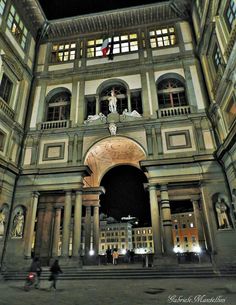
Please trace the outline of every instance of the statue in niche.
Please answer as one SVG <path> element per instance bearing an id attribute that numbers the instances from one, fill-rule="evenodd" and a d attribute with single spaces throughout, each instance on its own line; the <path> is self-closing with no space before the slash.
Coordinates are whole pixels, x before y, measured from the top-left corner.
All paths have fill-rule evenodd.
<path id="1" fill-rule="evenodd" d="M 143 117 L 135 110 L 131 111 L 133 112 L 128 112 L 127 108 L 126 110 L 125 108 L 122 114 L 126 116 L 137 117 Z"/>
<path id="2" fill-rule="evenodd" d="M 11 237 L 22 238 L 23 234 L 24 224 L 24 215 L 22 210 L 21 210 L 19 211 L 18 211 L 13 220 L 13 225 L 11 235 Z"/>
<path id="3" fill-rule="evenodd" d="M 0 213 L 0 237 L 1 239 L 4 235 L 5 227 L 6 216 L 4 212 L 4 211 L 3 209 Z"/>
<path id="4" fill-rule="evenodd" d="M 215 204 L 215 208 L 217 216 L 218 225 L 219 229 L 225 229 L 230 228 L 232 227 L 230 222 L 229 213 L 229 209 L 226 203 L 224 198 L 220 197 L 218 197 L 218 201 Z"/>
<path id="5" fill-rule="evenodd" d="M 116 113 L 117 111 L 117 99 L 116 97 L 114 87 L 111 91 L 111 95 L 108 99 L 109 103 L 109 111 L 112 113 Z"/>

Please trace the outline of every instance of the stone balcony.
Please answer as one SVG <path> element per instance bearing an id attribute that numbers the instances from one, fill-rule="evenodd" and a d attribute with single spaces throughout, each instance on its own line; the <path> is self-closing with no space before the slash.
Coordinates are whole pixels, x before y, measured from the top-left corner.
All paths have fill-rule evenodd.
<path id="1" fill-rule="evenodd" d="M 9 107 L 9 106 L 0 96 L 0 110 L 6 114 L 7 116 L 13 120 L 15 115 L 15 113 L 11 107 Z"/>
<path id="2" fill-rule="evenodd" d="M 43 122 L 38 124 L 38 130 L 45 130 L 52 129 L 69 128 L 70 126 L 70 121 L 68 120 L 60 120 L 58 121 L 51 121 Z"/>
<path id="3" fill-rule="evenodd" d="M 173 107 L 160 109 L 156 112 L 158 112 L 158 116 L 159 118 L 170 117 L 176 116 L 187 115 L 191 113 L 191 107 L 189 106 L 181 106 L 179 107 Z"/>

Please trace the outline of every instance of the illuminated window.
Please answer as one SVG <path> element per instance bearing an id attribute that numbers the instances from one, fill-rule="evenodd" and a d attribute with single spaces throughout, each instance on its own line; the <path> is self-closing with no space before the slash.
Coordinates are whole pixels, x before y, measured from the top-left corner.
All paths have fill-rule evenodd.
<path id="1" fill-rule="evenodd" d="M 53 121 L 64 120 L 68 120 L 70 116 L 70 102 L 71 96 L 69 92 L 60 92 L 55 94 L 50 98 L 50 99 L 48 103 L 47 117 L 47 121 Z"/>
<path id="2" fill-rule="evenodd" d="M 0 97 L 7 103 L 11 102 L 10 101 L 13 85 L 13 84 L 10 79 L 5 75 L 7 74 L 3 74 L 3 75 L 0 85 Z"/>
<path id="3" fill-rule="evenodd" d="M 6 0 L 0 0 L 0 15 L 2 15 L 3 14 L 6 2 Z"/>
<path id="4" fill-rule="evenodd" d="M 216 43 L 216 45 L 213 52 L 213 60 L 216 71 L 217 71 L 219 67 L 222 62 L 222 58 L 219 47 Z"/>
<path id="5" fill-rule="evenodd" d="M 168 47 L 176 44 L 176 39 L 175 30 L 173 26 L 169 26 L 171 27 L 167 27 L 155 30 L 151 30 L 149 33 L 150 39 L 150 44 L 151 48 Z"/>
<path id="6" fill-rule="evenodd" d="M 167 108 L 174 107 L 185 106 L 187 105 L 187 101 L 185 93 L 185 89 L 184 85 L 180 80 L 173 78 L 168 78 L 159 82 L 157 86 L 159 107 L 162 108 Z"/>
<path id="7" fill-rule="evenodd" d="M 55 44 L 52 47 L 52 62 L 64 62 L 74 60 L 76 57 L 76 43 L 74 42 L 67 42 L 69 43 Z"/>
<path id="8" fill-rule="evenodd" d="M 125 53 L 138 51 L 138 41 L 137 34 L 133 33 L 135 34 L 130 34 L 118 36 L 108 38 L 109 44 L 108 46 L 110 50 L 113 46 L 113 54 L 116 54 Z M 103 55 L 102 52 L 101 48 L 103 43 L 103 39 L 93 39 L 95 40 L 91 40 L 87 41 L 87 58 L 99 57 Z M 109 50 L 108 53 L 109 55 Z"/>
<path id="9" fill-rule="evenodd" d="M 12 5 L 10 9 L 9 16 L 8 14 L 7 24 L 15 38 L 19 43 L 23 49 L 25 49 L 27 36 L 28 32 L 27 30 L 16 11 L 13 5 Z"/>
<path id="10" fill-rule="evenodd" d="M 236 4 L 235 0 L 229 0 L 228 3 L 228 4 L 225 11 L 225 18 L 229 31 L 231 31 L 233 27 L 234 20 L 236 19 Z"/>
<path id="11" fill-rule="evenodd" d="M 191 223 L 189 224 L 190 228 L 193 228 L 195 226 L 193 225 L 195 224 Z"/>

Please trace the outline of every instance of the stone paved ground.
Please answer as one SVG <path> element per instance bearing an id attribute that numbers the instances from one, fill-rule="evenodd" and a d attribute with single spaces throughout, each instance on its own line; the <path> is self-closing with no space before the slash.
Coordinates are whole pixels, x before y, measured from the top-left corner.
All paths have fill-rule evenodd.
<path id="1" fill-rule="evenodd" d="M 0 305 L 146 305 L 185 304 L 217 304 L 236 305 L 236 278 L 212 278 L 210 279 L 172 279 L 120 280 L 96 280 L 58 281 L 58 290 L 48 291 L 49 282 L 42 281 L 40 290 L 32 289 L 27 293 L 23 289 L 24 282 L 20 281 L 15 282 L 13 281 L 6 282 L 0 280 Z M 192 299 L 199 294 L 207 300 L 200 299 L 197 301 Z M 209 302 L 211 298 L 218 298 L 215 302 Z M 172 302 L 168 299 L 172 296 Z"/>

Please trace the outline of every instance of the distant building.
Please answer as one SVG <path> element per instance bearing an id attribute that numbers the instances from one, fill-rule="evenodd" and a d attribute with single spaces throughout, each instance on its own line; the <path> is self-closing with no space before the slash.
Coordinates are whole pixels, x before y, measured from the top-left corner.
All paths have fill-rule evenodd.
<path id="1" fill-rule="evenodd" d="M 141 227 L 137 228 L 133 228 L 132 231 L 133 235 L 132 233 L 133 249 L 134 249 L 135 253 L 139 254 L 146 253 L 154 253 L 153 239 L 152 232 L 152 227 Z"/>
<path id="2" fill-rule="evenodd" d="M 171 215 L 173 227 L 172 231 L 173 233 L 174 249 L 173 247 L 174 252 L 178 253 L 189 252 L 199 252 L 200 250 L 198 239 L 198 231 L 196 227 L 195 221 L 194 214 L 193 212 L 186 212 L 184 213 L 178 213 Z"/>
<path id="3" fill-rule="evenodd" d="M 119 222 L 113 223 L 109 223 L 105 220 L 100 222 L 99 254 L 105 254 L 108 247 L 111 249 L 117 249 L 119 253 L 124 254 L 126 253 L 126 250 L 131 250 L 132 248 L 132 225 L 129 223 L 117 223 Z"/>

